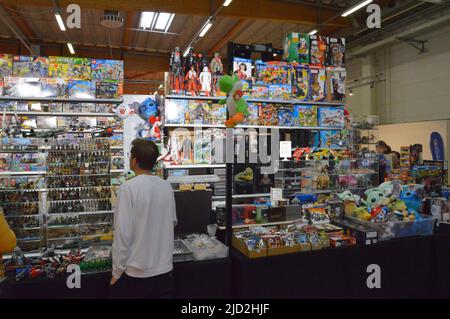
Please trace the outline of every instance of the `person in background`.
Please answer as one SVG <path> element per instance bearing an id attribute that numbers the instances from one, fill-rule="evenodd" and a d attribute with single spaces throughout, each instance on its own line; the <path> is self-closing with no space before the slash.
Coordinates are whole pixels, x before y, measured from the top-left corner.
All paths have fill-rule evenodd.
<path id="1" fill-rule="evenodd" d="M 172 294 L 172 280 L 174 237 L 174 228 L 177 222 L 174 193 L 170 183 L 152 174 L 152 170 L 157 161 L 159 154 L 157 147 L 154 142 L 142 139 L 135 139 L 132 143 L 130 158 L 130 168 L 135 172 L 136 176 L 122 184 L 119 189 L 117 203 L 114 216 L 114 240 L 112 248 L 112 256 L 113 268 L 111 282 L 111 296 L 115 298 L 170 298 Z"/>
<path id="2" fill-rule="evenodd" d="M 390 148 L 384 141 L 380 140 L 377 144 L 376 146 L 376 150 L 379 155 L 379 182 L 380 184 L 385 181 L 385 176 L 388 171 L 388 167 L 390 167 L 390 164 L 384 155 L 387 154 L 387 153 Z"/>
<path id="3" fill-rule="evenodd" d="M 396 151 L 393 151 L 391 152 L 392 156 L 392 168 L 396 169 L 400 167 L 400 153 Z"/>

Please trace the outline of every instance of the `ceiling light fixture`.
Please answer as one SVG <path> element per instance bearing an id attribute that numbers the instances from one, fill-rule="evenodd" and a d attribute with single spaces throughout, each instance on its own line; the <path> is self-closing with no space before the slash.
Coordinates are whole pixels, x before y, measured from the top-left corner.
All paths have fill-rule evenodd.
<path id="1" fill-rule="evenodd" d="M 76 54 L 75 53 L 74 49 L 71 43 L 69 41 L 67 44 L 69 50 L 72 55 Z"/>
<path id="2" fill-rule="evenodd" d="M 349 96 L 353 96 L 353 93 L 351 89 L 349 91 Z"/>
<path id="3" fill-rule="evenodd" d="M 167 32 L 172 24 L 175 14 L 162 12 L 158 13 L 150 11 L 143 11 L 140 15 L 139 28 L 144 29 L 157 30 Z"/>
<path id="4" fill-rule="evenodd" d="M 61 30 L 62 31 L 66 31 L 66 29 L 63 21 L 61 16 L 59 12 L 56 12 L 55 15 L 55 17 L 59 26 L 59 27 Z"/>
<path id="5" fill-rule="evenodd" d="M 345 11 L 345 12 L 341 14 L 342 17 L 346 17 L 360 9 L 372 2 L 374 1 L 372 0 L 366 0 L 362 2 Z"/>
<path id="6" fill-rule="evenodd" d="M 201 30 L 199 36 L 200 37 L 204 37 L 204 36 L 208 31 L 211 27 L 212 25 L 212 23 L 209 19 L 204 25 Z"/>
<path id="7" fill-rule="evenodd" d="M 223 4 L 223 6 L 227 7 L 228 6 L 229 6 L 232 1 L 233 0 L 225 0 Z"/>
<path id="8" fill-rule="evenodd" d="M 312 30 L 310 33 L 309 31 L 309 35 L 313 35 L 317 33 L 318 31 L 319 30 L 316 29 Z"/>
<path id="9" fill-rule="evenodd" d="M 183 57 L 186 57 L 189 53 L 191 49 L 191 48 L 189 45 L 184 52 L 183 55 Z"/>
<path id="10" fill-rule="evenodd" d="M 167 31 L 168 29 L 169 28 L 174 16 L 174 14 L 161 12 L 163 13 L 161 13 L 158 14 L 154 28 L 154 29 L 158 30 L 162 30 Z"/>

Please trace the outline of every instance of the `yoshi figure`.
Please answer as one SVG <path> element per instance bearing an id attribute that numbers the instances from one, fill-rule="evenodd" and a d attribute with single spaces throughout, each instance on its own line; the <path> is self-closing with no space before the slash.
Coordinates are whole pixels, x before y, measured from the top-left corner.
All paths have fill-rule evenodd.
<path id="1" fill-rule="evenodd" d="M 245 118 L 249 113 L 247 109 L 247 104 L 243 98 L 242 99 L 243 93 L 243 82 L 239 80 L 237 75 L 229 76 L 231 75 L 225 75 L 220 78 L 219 83 L 220 88 L 223 92 L 227 93 L 227 98 L 219 101 L 220 104 L 226 104 L 229 116 L 229 117 L 225 124 L 226 128 L 233 128 L 238 124 L 243 122 Z"/>

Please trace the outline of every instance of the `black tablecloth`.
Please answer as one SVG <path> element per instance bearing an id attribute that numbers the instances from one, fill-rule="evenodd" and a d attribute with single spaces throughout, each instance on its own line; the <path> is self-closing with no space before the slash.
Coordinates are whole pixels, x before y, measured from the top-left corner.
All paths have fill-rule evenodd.
<path id="1" fill-rule="evenodd" d="M 231 293 L 231 287 L 230 258 L 212 260 L 175 263 L 173 273 L 175 298 L 229 298 Z M 3 297 L 10 298 L 108 298 L 109 282 L 111 278 L 111 271 L 86 274 L 83 274 L 81 278 L 81 289 L 68 289 L 66 283 L 66 276 L 58 277 L 53 280 L 43 277 L 16 282 L 12 278 L 5 283 L 0 284 L 0 289 Z"/>
<path id="2" fill-rule="evenodd" d="M 251 298 L 431 298 L 450 297 L 450 235 L 437 235 L 433 236 L 399 239 L 381 243 L 372 246 L 335 248 L 277 256 L 260 259 L 249 259 L 236 250 L 232 250 L 231 256 L 232 260 L 233 288 L 236 297 Z M 366 282 L 369 275 L 366 267 L 371 264 L 376 264 L 380 266 L 381 272 L 381 289 L 369 289 Z"/>

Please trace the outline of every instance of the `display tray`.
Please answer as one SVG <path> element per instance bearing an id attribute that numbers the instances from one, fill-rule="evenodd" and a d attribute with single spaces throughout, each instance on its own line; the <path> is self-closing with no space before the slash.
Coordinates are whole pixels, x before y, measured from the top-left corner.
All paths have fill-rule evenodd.
<path id="1" fill-rule="evenodd" d="M 193 259 L 193 252 L 191 248 L 186 244 L 184 240 L 180 239 L 176 239 L 174 242 L 173 261 L 173 262 L 177 262 L 192 261 Z"/>
<path id="2" fill-rule="evenodd" d="M 422 219 L 413 221 L 392 221 L 381 223 L 375 223 L 367 221 L 362 220 L 354 217 L 348 216 L 344 218 L 350 221 L 367 227 L 376 229 L 378 232 L 378 238 L 380 241 L 384 241 L 396 238 L 419 236 L 433 235 L 436 222 L 436 218 L 431 216 L 421 215 Z"/>

